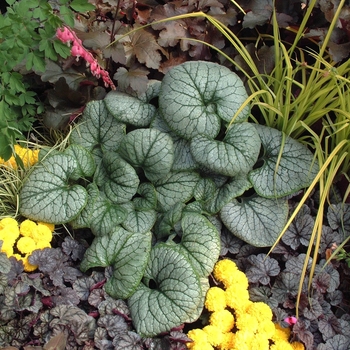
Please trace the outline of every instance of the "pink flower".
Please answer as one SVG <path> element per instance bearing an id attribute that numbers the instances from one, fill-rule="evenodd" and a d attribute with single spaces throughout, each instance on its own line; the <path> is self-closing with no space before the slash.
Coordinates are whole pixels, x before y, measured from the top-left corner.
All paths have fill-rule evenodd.
<path id="1" fill-rule="evenodd" d="M 98 64 L 97 60 L 93 57 L 91 53 L 89 52 L 83 47 L 82 42 L 70 28 L 66 26 L 62 28 L 58 28 L 56 32 L 56 36 L 61 42 L 70 44 L 72 41 L 73 45 L 71 51 L 72 56 L 77 57 L 77 59 L 82 58 L 87 62 L 87 66 L 91 65 L 90 66 L 91 73 L 98 78 L 102 77 L 105 87 L 111 87 L 112 90 L 115 90 L 116 88 L 107 71 L 106 71 Z"/>
<path id="2" fill-rule="evenodd" d="M 294 316 L 288 316 L 290 317 L 286 317 L 284 320 L 284 322 L 288 323 L 289 325 L 293 325 L 297 323 L 297 318 Z"/>

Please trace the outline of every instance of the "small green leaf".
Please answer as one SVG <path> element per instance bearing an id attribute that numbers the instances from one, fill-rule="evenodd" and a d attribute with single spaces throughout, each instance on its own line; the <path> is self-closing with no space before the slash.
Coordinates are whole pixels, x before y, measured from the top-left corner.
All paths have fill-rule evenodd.
<path id="1" fill-rule="evenodd" d="M 104 193 L 106 197 L 114 203 L 123 203 L 129 201 L 136 194 L 139 184 L 139 178 L 134 168 L 117 154 L 112 152 L 108 152 L 103 155 L 102 163 L 100 165 L 99 170 L 95 175 L 94 180 L 96 183 Z"/>
<path id="2" fill-rule="evenodd" d="M 218 135 L 221 125 L 221 120 L 229 122 L 237 111 L 248 97 L 241 79 L 236 74 L 226 67 L 211 62 L 197 61 L 185 63 L 177 66 L 168 71 L 162 80 L 159 98 L 159 107 L 161 114 L 171 129 L 180 136 L 186 139 L 191 139 L 195 136 L 202 135 L 212 139 Z M 242 121 L 247 119 L 248 115 L 248 108 L 245 108 L 235 121 Z"/>
<path id="3" fill-rule="evenodd" d="M 151 232 L 141 234 L 133 233 L 127 231 L 120 227 L 117 227 L 107 235 L 95 238 L 91 245 L 87 250 L 81 263 L 80 268 L 84 272 L 93 267 L 102 267 L 113 266 L 113 275 L 106 284 L 106 291 L 114 298 L 119 299 L 124 299 L 128 298 L 139 284 L 142 278 L 149 256 L 151 248 Z"/>
<path id="4" fill-rule="evenodd" d="M 37 167 L 32 171 L 23 185 L 19 196 L 20 204 L 20 213 L 26 217 L 36 221 L 50 222 L 56 224 L 66 223 L 74 219 L 84 207 L 87 201 L 87 192 L 81 185 L 71 185 L 69 180 L 76 171 L 78 165 L 75 159 L 69 155 L 57 154 L 47 158 Z"/>
<path id="5" fill-rule="evenodd" d="M 184 256 L 172 248 L 163 244 L 157 244 L 151 251 L 150 258 L 145 271 L 143 281 L 138 287 L 135 292 L 128 300 L 128 305 L 130 310 L 133 323 L 137 331 L 141 336 L 148 337 L 152 337 L 163 332 L 167 332 L 172 328 L 180 325 L 193 316 L 193 313 L 198 314 L 198 309 L 203 309 L 203 302 L 201 285 L 200 280 L 194 271 L 192 266 Z"/>
<path id="6" fill-rule="evenodd" d="M 143 182 L 145 183 L 141 183 L 137 190 L 137 192 L 138 196 L 133 199 L 133 202 L 135 209 L 140 210 L 147 210 L 156 209 L 157 203 L 157 195 L 154 187 L 151 183 Z"/>
<path id="7" fill-rule="evenodd" d="M 92 4 L 91 4 L 86 0 L 73 0 L 69 5 L 74 11 L 78 12 L 82 12 L 91 11 L 95 10 L 95 6 Z"/>
<path id="8" fill-rule="evenodd" d="M 76 180 L 82 178 L 90 177 L 94 174 L 96 167 L 95 161 L 89 152 L 84 148 L 75 144 L 71 144 L 64 152 L 64 153 L 71 156 L 76 160 L 77 164 L 77 168 L 75 172 L 71 175 L 71 179 Z"/>
<path id="9" fill-rule="evenodd" d="M 139 127 L 147 127 L 150 123 L 156 112 L 156 108 L 152 105 L 128 94 L 115 91 L 110 91 L 106 96 L 104 100 L 107 108 L 112 115 L 120 122 L 130 124 Z"/>
<path id="10" fill-rule="evenodd" d="M 149 231 L 153 228 L 155 222 L 157 217 L 157 212 L 151 209 L 145 210 L 137 210 L 134 206 L 133 202 L 124 203 L 122 206 L 127 212 L 127 217 L 123 220 L 122 225 L 125 229 L 131 232 L 142 233 Z"/>
<path id="11" fill-rule="evenodd" d="M 276 199 L 271 199 L 256 196 L 248 198 L 242 198 L 238 201 L 234 200 L 223 207 L 220 213 L 220 216 L 225 226 L 237 237 L 251 245 L 259 247 L 268 247 L 273 245 L 283 228 L 287 220 L 288 214 L 288 203 L 286 200 Z"/>
<path id="12" fill-rule="evenodd" d="M 194 172 L 181 172 L 177 173 L 170 173 L 166 178 L 153 182 L 156 189 L 159 206 L 159 210 L 163 212 L 169 210 L 172 206 L 178 202 L 186 203 L 188 201 L 193 197 L 193 193 L 196 186 L 200 178 L 198 173 Z"/>
<path id="13" fill-rule="evenodd" d="M 97 148 L 101 148 L 104 150 L 116 151 L 119 147 L 125 134 L 126 127 L 125 124 L 120 123 L 110 114 L 108 112 L 103 101 L 91 101 L 86 106 L 79 124 L 73 130 L 70 136 L 70 142 L 78 144 L 91 151 Z"/>
<path id="14" fill-rule="evenodd" d="M 188 213 L 181 219 L 182 233 L 181 242 L 176 247 L 190 262 L 197 273 L 199 277 L 207 277 L 212 271 L 219 257 L 220 249 L 220 238 L 218 230 L 202 215 L 192 213 Z"/>
<path id="15" fill-rule="evenodd" d="M 260 160 L 264 164 L 259 168 L 252 170 L 249 174 L 249 179 L 252 183 L 254 188 L 259 195 L 269 198 L 283 197 L 296 192 L 302 188 L 309 186 L 317 174 L 318 168 L 314 162 L 313 155 L 306 147 L 297 141 L 287 136 L 283 145 L 282 142 L 282 133 L 275 129 L 266 126 L 256 125 L 256 128 L 259 134 L 264 151 L 264 153 Z M 279 159 L 280 148 L 283 147 L 281 158 Z"/>
<path id="16" fill-rule="evenodd" d="M 248 123 L 233 124 L 222 141 L 217 141 L 201 135 L 193 138 L 190 145 L 191 153 L 196 162 L 216 173 L 227 176 L 234 176 L 240 173 L 248 173 L 253 167 L 258 157 L 260 149 L 260 141 L 259 136 L 252 124 Z"/>
<path id="17" fill-rule="evenodd" d="M 172 166 L 174 157 L 173 144 L 171 137 L 167 134 L 163 133 L 156 129 L 137 129 L 128 133 L 125 137 L 119 149 L 119 154 L 129 163 L 136 168 L 142 168 L 148 180 L 152 182 L 165 177 L 169 173 Z"/>

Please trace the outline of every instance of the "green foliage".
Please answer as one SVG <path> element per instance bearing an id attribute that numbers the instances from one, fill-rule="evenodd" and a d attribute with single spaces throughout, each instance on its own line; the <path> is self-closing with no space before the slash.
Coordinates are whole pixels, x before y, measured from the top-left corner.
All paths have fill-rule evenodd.
<path id="1" fill-rule="evenodd" d="M 26 79 L 24 75 L 28 72 L 45 72 L 46 60 L 56 61 L 59 56 L 65 58 L 70 56 L 70 50 L 66 45 L 55 39 L 56 29 L 66 23 L 74 26 L 74 11 L 83 11 L 95 9 L 93 5 L 89 4 L 86 0 L 58 1 L 58 11 L 51 6 L 50 2 L 33 0 L 8 1 L 7 13 L 0 16 L 0 135 L 0 157 L 6 160 L 13 154 L 13 145 L 16 139 L 24 138 L 24 133 L 30 130 L 36 116 L 43 112 L 43 104 L 36 99 L 36 93 L 31 90 L 32 86 Z"/>
<path id="2" fill-rule="evenodd" d="M 43 157 L 41 164 L 34 169 L 24 183 L 20 195 L 20 213 L 28 218 L 55 223 L 70 223 L 75 227 L 89 227 L 96 237 L 92 245 L 87 251 L 81 265 L 82 271 L 97 266 L 112 266 L 113 276 L 107 284 L 107 290 L 114 298 L 128 298 L 133 321 L 138 332 L 148 336 L 156 335 L 189 320 L 194 321 L 201 313 L 207 284 L 202 281 L 208 277 L 218 257 L 221 245 L 218 230 L 223 222 L 233 234 L 256 246 L 271 246 L 286 222 L 288 211 L 285 196 L 297 191 L 311 182 L 317 171 L 312 162 L 314 156 L 306 147 L 286 137 L 280 132 L 267 127 L 258 127 L 245 121 L 249 111 L 245 107 L 239 122 L 229 126 L 229 116 L 237 112 L 247 96 L 241 80 L 236 74 L 217 64 L 200 61 L 185 63 L 172 69 L 161 84 L 150 84 L 149 90 L 138 96 L 127 96 L 123 93 L 111 91 L 104 100 L 90 102 L 85 109 L 81 122 L 71 133 L 71 145 L 64 151 Z M 159 110 L 148 102 L 158 93 Z M 227 78 L 215 80 L 208 71 L 214 71 Z M 274 158 L 281 146 L 284 139 L 285 146 L 278 160 Z M 174 302 L 183 298 L 184 305 Z M 138 302 L 147 298 L 150 303 Z M 151 232 L 154 237 L 151 248 Z M 172 116 L 179 122 L 174 124 Z M 253 193 L 244 194 L 247 189 Z"/>

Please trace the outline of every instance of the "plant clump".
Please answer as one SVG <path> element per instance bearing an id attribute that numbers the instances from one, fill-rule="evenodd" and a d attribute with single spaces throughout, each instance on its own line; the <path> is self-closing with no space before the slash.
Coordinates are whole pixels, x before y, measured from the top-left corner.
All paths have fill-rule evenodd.
<path id="1" fill-rule="evenodd" d="M 205 306 L 209 313 L 209 319 L 208 324 L 201 329 L 193 329 L 189 331 L 187 335 L 193 341 L 186 344 L 189 349 L 198 350 L 228 349 L 233 350 L 250 349 L 269 350 L 283 349 L 290 350 L 301 350 L 305 349 L 304 344 L 294 341 L 289 343 L 289 336 L 291 332 L 289 328 L 284 328 L 272 321 L 273 314 L 269 305 L 263 302 L 254 302 L 250 300 L 248 289 L 248 280 L 244 273 L 240 271 L 234 261 L 227 259 L 217 261 L 213 271 L 213 276 L 217 284 L 209 289 L 206 295 Z"/>

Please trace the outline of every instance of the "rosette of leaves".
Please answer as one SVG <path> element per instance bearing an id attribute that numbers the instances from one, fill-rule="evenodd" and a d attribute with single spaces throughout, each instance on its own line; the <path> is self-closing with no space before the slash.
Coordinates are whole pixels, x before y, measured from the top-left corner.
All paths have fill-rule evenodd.
<path id="1" fill-rule="evenodd" d="M 244 108 L 234 123 L 228 128 L 232 116 L 236 114 L 247 96 L 240 78 L 225 67 L 212 63 L 199 61 L 185 63 L 170 70 L 160 84 L 151 84 L 145 94 L 133 96 L 114 91 L 107 94 L 104 101 L 91 101 L 84 111 L 81 122 L 71 134 L 71 145 L 64 151 L 45 157 L 29 176 L 20 193 L 20 212 L 33 219 L 49 222 L 69 223 L 75 227 L 89 227 L 96 237 L 93 243 L 86 253 L 81 266 L 84 271 L 99 266 L 112 266 L 113 275 L 106 285 L 107 291 L 116 298 L 128 299 L 132 319 L 138 332 L 147 336 L 154 336 L 184 322 L 192 322 L 201 314 L 208 277 L 219 255 L 220 249 L 219 231 L 223 222 L 229 231 L 248 243 L 258 246 L 272 246 L 287 220 L 288 206 L 284 197 L 311 183 L 316 170 L 312 165 L 312 154 L 304 146 L 268 127 L 257 126 L 247 122 L 249 110 Z M 186 297 L 185 308 L 174 301 L 181 296 Z M 136 302 L 141 295 L 150 301 L 145 306 Z M 158 96 L 158 109 L 151 102 Z"/>

